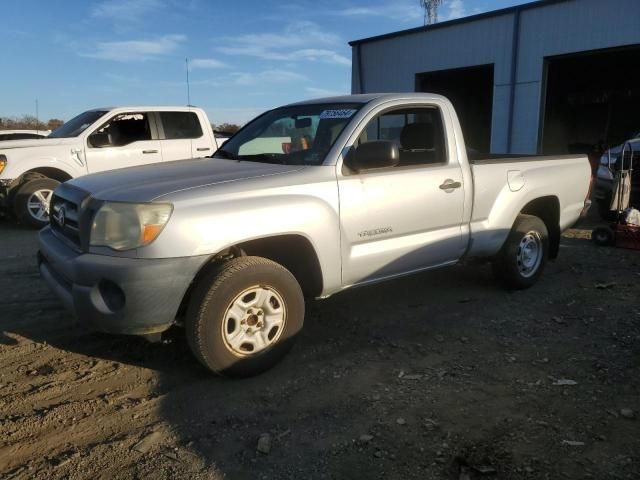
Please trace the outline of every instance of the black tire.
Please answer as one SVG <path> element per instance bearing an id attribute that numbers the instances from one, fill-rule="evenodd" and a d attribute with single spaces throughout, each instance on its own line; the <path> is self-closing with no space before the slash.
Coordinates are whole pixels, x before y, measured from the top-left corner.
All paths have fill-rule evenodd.
<path id="1" fill-rule="evenodd" d="M 549 246 L 548 231 L 546 226 L 540 218 L 530 215 L 520 214 L 517 218 L 505 243 L 493 262 L 493 268 L 494 276 L 506 287 L 510 289 L 526 289 L 535 284 L 542 273 L 548 257 Z M 531 266 L 530 271 L 526 269 L 527 265 L 522 258 L 522 245 L 531 244 L 532 240 L 535 243 L 539 242 L 537 261 Z"/>
<path id="2" fill-rule="evenodd" d="M 28 205 L 29 200 L 36 192 L 43 191 L 53 191 L 61 183 L 55 180 L 47 178 L 41 178 L 27 181 L 19 187 L 13 199 L 14 212 L 18 222 L 24 225 L 39 229 L 44 227 L 49 223 L 48 216 L 44 219 L 39 219 L 30 213 Z"/>
<path id="3" fill-rule="evenodd" d="M 591 238 L 594 243 L 599 246 L 610 246 L 614 244 L 615 238 L 615 234 L 612 228 L 605 226 L 601 226 L 596 228 L 592 231 Z"/>
<path id="4" fill-rule="evenodd" d="M 597 200 L 598 212 L 599 216 L 604 220 L 609 221 L 615 220 L 616 216 L 616 212 L 609 209 L 611 201 L 610 195 L 605 199 L 601 199 Z"/>
<path id="5" fill-rule="evenodd" d="M 255 375 L 267 370 L 279 362 L 291 348 L 296 337 L 302 328 L 304 320 L 305 308 L 303 293 L 294 276 L 282 266 L 265 258 L 248 256 L 236 258 L 224 263 L 207 273 L 197 284 L 189 301 L 185 321 L 187 341 L 193 353 L 204 366 L 216 373 L 228 376 L 243 377 Z M 248 352 L 244 355 L 236 353 L 227 343 L 223 335 L 226 314 L 232 303 L 245 291 L 256 286 L 269 288 L 277 293 L 283 301 L 285 314 L 284 326 L 277 339 L 265 349 L 255 354 Z"/>

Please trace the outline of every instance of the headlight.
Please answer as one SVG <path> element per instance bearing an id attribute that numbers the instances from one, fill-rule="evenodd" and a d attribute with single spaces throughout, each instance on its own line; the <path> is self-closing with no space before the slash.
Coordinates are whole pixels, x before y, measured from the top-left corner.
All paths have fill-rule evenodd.
<path id="1" fill-rule="evenodd" d="M 5 155 L 0 155 L 0 174 L 3 171 L 7 163 L 7 159 Z"/>
<path id="2" fill-rule="evenodd" d="M 170 218 L 173 208 L 171 204 L 149 203 L 150 204 L 112 203 L 106 202 L 95 215 L 91 231 L 90 246 L 105 246 L 119 251 L 132 249 L 148 245 L 156 239 Z"/>

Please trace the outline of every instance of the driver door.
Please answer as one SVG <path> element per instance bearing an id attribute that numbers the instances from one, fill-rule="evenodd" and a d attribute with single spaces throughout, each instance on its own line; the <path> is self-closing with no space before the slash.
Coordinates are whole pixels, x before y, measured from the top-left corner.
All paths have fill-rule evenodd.
<path id="1" fill-rule="evenodd" d="M 357 139 L 354 148 L 363 143 L 382 140 L 397 143 L 401 160 L 393 167 L 365 169 L 355 172 L 343 169 L 338 179 L 342 236 L 343 286 L 360 284 L 454 262 L 464 254 L 467 240 L 463 227 L 465 188 L 462 171 L 456 155 L 448 150 L 443 118 L 440 110 L 436 105 L 388 110 L 373 118 Z"/>
<path id="2" fill-rule="evenodd" d="M 127 112 L 115 115 L 88 136 L 86 150 L 86 159 L 88 172 L 92 173 L 147 164 L 157 163 L 162 161 L 161 145 L 158 139 L 154 116 L 146 112 Z"/>

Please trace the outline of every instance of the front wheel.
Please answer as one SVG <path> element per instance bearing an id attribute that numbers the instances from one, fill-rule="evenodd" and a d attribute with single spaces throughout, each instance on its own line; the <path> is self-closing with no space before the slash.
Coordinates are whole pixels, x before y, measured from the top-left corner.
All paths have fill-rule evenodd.
<path id="1" fill-rule="evenodd" d="M 540 218 L 531 215 L 519 214 L 505 243 L 493 262 L 493 271 L 498 280 L 509 289 L 526 289 L 535 284 L 542 272 L 548 256 L 548 231 L 546 226 Z"/>
<path id="2" fill-rule="evenodd" d="M 49 223 L 49 205 L 54 190 L 60 183 L 55 180 L 47 178 L 41 178 L 32 180 L 26 182 L 18 188 L 14 198 L 14 212 L 19 222 L 30 227 L 41 229 Z"/>
<path id="3" fill-rule="evenodd" d="M 288 352 L 303 325 L 305 305 L 301 288 L 293 275 L 281 265 L 261 257 L 241 257 L 230 260 L 206 274 L 196 286 L 189 303 L 185 320 L 187 339 L 191 349 L 201 363 L 214 372 L 230 376 L 249 376 L 258 374 L 272 367 Z"/>

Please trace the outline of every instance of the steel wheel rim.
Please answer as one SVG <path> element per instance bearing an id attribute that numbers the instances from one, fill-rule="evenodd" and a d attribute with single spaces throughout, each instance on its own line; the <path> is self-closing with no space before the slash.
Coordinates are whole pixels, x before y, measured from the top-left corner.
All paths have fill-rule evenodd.
<path id="1" fill-rule="evenodd" d="M 49 211 L 50 201 L 53 191 L 49 189 L 41 189 L 32 193 L 27 200 L 27 209 L 31 217 L 41 222 L 45 222 L 49 220 Z"/>
<path id="2" fill-rule="evenodd" d="M 258 285 L 250 287 L 244 290 L 231 301 L 226 310 L 222 324 L 222 336 L 226 346 L 234 355 L 243 357 L 260 353 L 275 344 L 280 339 L 286 323 L 286 305 L 280 293 L 271 286 Z"/>
<path id="3" fill-rule="evenodd" d="M 525 278 L 529 278 L 536 273 L 542 261 L 543 249 L 542 239 L 537 231 L 531 231 L 524 235 L 519 244 L 517 252 L 517 263 L 519 274 Z"/>

